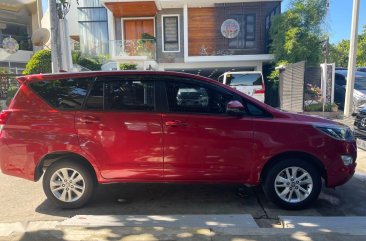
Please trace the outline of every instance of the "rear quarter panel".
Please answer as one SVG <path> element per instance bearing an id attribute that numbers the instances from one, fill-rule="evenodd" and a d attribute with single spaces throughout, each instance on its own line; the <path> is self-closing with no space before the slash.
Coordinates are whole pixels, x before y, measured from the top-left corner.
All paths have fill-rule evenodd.
<path id="1" fill-rule="evenodd" d="M 0 151 L 2 167 L 2 171 L 6 174 L 12 175 L 32 180 L 34 180 L 34 172 L 37 164 L 46 154 L 65 151 L 77 153 L 81 152 L 74 126 L 74 121 L 75 111 L 58 111 L 53 109 L 25 85 L 22 85 L 16 97 L 9 107 L 12 110 L 1 133 L 0 144 Z"/>

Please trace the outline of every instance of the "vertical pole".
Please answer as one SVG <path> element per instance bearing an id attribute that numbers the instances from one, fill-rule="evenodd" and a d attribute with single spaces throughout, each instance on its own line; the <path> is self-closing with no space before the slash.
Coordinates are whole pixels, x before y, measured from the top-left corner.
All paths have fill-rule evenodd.
<path id="1" fill-rule="evenodd" d="M 188 33 L 188 6 L 186 2 L 184 5 L 183 11 L 184 31 L 183 30 L 184 38 L 184 62 L 186 62 L 188 61 L 189 53 L 188 54 L 189 49 L 188 47 L 189 45 L 188 40 L 189 42 Z"/>
<path id="2" fill-rule="evenodd" d="M 51 47 L 51 57 L 52 73 L 56 73 L 59 72 L 59 63 L 58 58 L 59 60 L 58 53 L 58 26 L 59 28 L 56 6 L 56 0 L 49 0 L 49 9 L 50 17 Z"/>
<path id="3" fill-rule="evenodd" d="M 353 3 L 352 26 L 351 26 L 350 49 L 348 67 L 347 81 L 346 88 L 346 92 L 344 110 L 344 116 L 348 117 L 352 114 L 353 110 L 353 93 L 355 77 L 356 54 L 357 50 L 357 35 L 358 25 L 359 11 L 360 0 L 354 0 Z"/>

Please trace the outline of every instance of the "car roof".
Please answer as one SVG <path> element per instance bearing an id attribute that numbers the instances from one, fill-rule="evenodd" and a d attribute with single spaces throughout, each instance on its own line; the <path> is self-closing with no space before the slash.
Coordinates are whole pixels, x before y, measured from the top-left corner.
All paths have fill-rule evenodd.
<path id="1" fill-rule="evenodd" d="M 364 72 L 359 71 L 355 71 L 355 76 L 358 77 L 366 77 L 366 73 Z M 336 70 L 335 73 L 343 75 L 345 77 L 347 76 L 348 72 L 347 70 Z"/>
<path id="2" fill-rule="evenodd" d="M 261 74 L 262 76 L 262 72 L 260 71 L 236 71 L 238 72 L 234 71 L 231 71 L 223 73 L 226 74 Z"/>
<path id="3" fill-rule="evenodd" d="M 186 78 L 192 77 L 196 79 L 211 82 L 217 83 L 217 81 L 211 79 L 206 77 L 201 76 L 188 73 L 169 71 L 147 71 L 127 70 L 122 71 L 96 71 L 74 72 L 48 73 L 46 74 L 36 74 L 17 77 L 17 80 L 21 83 L 29 82 L 46 81 L 57 80 L 61 79 L 74 78 L 80 78 L 112 76 L 118 76 L 138 74 L 139 75 L 160 75 L 169 76 L 188 77 Z"/>

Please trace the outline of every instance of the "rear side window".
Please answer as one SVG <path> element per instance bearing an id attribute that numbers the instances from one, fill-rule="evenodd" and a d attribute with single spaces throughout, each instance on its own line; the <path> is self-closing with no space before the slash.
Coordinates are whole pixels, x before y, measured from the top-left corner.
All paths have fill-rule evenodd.
<path id="1" fill-rule="evenodd" d="M 247 74 L 227 74 L 226 79 L 226 81 L 227 85 L 236 86 L 245 86 L 262 85 L 262 75 L 260 74 L 255 74 L 249 73 Z"/>
<path id="2" fill-rule="evenodd" d="M 48 103 L 53 107 L 57 109 L 70 110 L 74 110 L 81 109 L 84 100 L 90 86 L 93 80 L 89 78 L 71 78 L 69 79 L 56 80 L 35 82 L 29 85 L 34 91 Z"/>
<path id="3" fill-rule="evenodd" d="M 98 81 L 93 85 L 85 105 L 85 108 L 91 110 L 105 110 L 128 111 L 155 111 L 155 82 L 146 76 L 130 76 L 118 77 L 111 77 L 107 78 L 103 81 Z"/>
<path id="4" fill-rule="evenodd" d="M 112 110 L 140 111 L 154 111 L 155 107 L 154 88 L 154 81 L 134 80 L 119 80 L 117 81 L 109 81 L 104 83 L 105 89 L 105 109 Z"/>

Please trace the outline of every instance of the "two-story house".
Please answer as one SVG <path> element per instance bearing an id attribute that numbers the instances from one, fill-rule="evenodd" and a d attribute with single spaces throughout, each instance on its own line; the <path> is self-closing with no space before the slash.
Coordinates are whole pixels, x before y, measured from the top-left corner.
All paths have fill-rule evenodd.
<path id="1" fill-rule="evenodd" d="M 215 78 L 223 72 L 230 70 L 262 70 L 263 64 L 272 60 L 273 56 L 268 53 L 269 36 L 268 35 L 273 16 L 281 13 L 281 0 L 100 0 L 87 1 L 89 6 L 79 5 L 79 19 L 81 48 L 87 51 L 91 49 L 97 50 L 101 53 L 109 54 L 111 61 L 117 63 L 137 63 L 139 69 L 149 69 L 183 71 L 208 76 Z M 114 65 L 109 63 L 104 67 L 112 69 Z"/>

